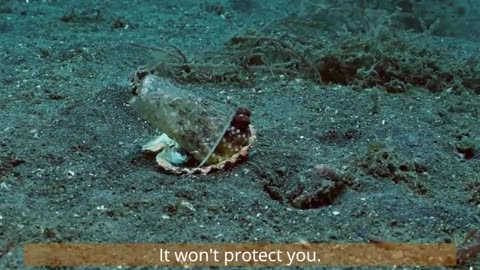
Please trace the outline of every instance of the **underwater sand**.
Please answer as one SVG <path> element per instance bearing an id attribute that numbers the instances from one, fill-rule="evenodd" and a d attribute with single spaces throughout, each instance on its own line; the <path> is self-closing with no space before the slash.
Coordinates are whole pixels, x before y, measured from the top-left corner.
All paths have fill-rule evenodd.
<path id="1" fill-rule="evenodd" d="M 247 161 L 229 170 L 206 175 L 176 176 L 158 172 L 154 161 L 143 156 L 140 150 L 141 145 L 158 134 L 129 107 L 130 92 L 129 79 L 138 66 L 153 62 L 152 53 L 131 43 L 162 47 L 161 39 L 178 47 L 192 59 L 199 58 L 206 51 L 221 51 L 225 43 L 233 36 L 287 15 L 289 11 L 282 8 L 288 1 L 273 2 L 257 11 L 243 6 L 226 6 L 231 17 L 225 18 L 206 9 L 199 1 L 74 1 L 31 1 L 3 1 L 0 5 L 0 225 L 0 250 L 8 246 L 8 253 L 0 257 L 0 269 L 24 269 L 22 244 L 42 242 L 315 242 L 367 242 L 371 237 L 397 242 L 451 242 L 461 244 L 467 232 L 480 227 L 480 95 L 468 89 L 457 95 L 447 88 L 435 93 L 419 87 L 411 87 L 404 93 L 392 94 L 378 87 L 359 90 L 347 85 L 325 84 L 273 74 L 260 75 L 255 86 L 202 84 L 196 85 L 207 90 L 205 96 L 229 101 L 251 109 L 258 140 Z M 291 187 L 302 181 L 304 175 L 319 163 L 349 175 L 353 184 L 349 185 L 328 204 L 307 209 L 295 208 L 287 198 Z M 451 53 L 461 55 L 478 52 L 479 43 L 473 39 L 429 35 L 416 40 L 428 44 L 453 44 Z M 458 152 L 466 140 L 473 155 Z M 190 203 L 195 210 L 178 207 L 181 201 Z M 474 269 L 480 266 L 479 260 L 469 263 Z"/>

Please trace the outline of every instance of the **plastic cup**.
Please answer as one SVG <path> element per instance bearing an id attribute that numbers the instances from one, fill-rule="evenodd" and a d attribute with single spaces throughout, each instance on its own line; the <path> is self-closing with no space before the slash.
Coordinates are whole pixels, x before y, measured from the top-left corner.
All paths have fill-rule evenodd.
<path id="1" fill-rule="evenodd" d="M 235 110 L 229 107 L 224 104 L 196 96 L 188 91 L 177 86 L 166 79 L 153 75 L 147 75 L 141 82 L 135 97 L 131 99 L 130 104 L 136 110 L 155 128 L 166 134 L 176 142 L 199 162 L 198 166 L 202 166 L 208 159 L 222 139 L 234 116 Z"/>

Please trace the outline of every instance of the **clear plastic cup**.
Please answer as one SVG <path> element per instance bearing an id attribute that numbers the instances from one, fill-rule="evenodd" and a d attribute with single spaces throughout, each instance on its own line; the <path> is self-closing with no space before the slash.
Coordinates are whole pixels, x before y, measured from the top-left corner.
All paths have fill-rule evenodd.
<path id="1" fill-rule="evenodd" d="M 130 104 L 136 110 L 155 128 L 166 134 L 176 142 L 199 162 L 198 166 L 202 166 L 209 158 L 223 137 L 231 122 L 235 114 L 235 110 L 222 103 L 195 96 L 188 91 L 179 87 L 166 79 L 153 75 L 147 75 L 141 82 L 140 86 L 136 92 L 136 96 L 131 99 Z"/>

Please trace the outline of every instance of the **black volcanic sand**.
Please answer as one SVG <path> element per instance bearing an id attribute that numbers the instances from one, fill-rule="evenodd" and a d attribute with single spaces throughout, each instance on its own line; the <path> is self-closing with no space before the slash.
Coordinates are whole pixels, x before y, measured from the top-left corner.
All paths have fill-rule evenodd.
<path id="1" fill-rule="evenodd" d="M 426 86 L 402 83 L 400 91 L 390 91 L 381 84 L 328 83 L 271 72 L 257 74 L 254 85 L 208 82 L 182 83 L 185 88 L 202 88 L 198 94 L 250 108 L 258 140 L 247 161 L 233 168 L 208 175 L 176 176 L 159 172 L 154 161 L 143 156 L 140 151 L 141 145 L 158 134 L 127 105 L 131 95 L 129 77 L 140 66 L 162 58 L 159 51 L 144 48 L 149 46 L 173 50 L 167 44 L 177 46 L 192 62 L 208 52 L 229 54 L 224 45 L 234 36 L 260 29 L 288 15 L 285 5 L 290 1 L 251 6 L 234 1 L 216 5 L 185 1 L 180 4 L 161 1 L 12 1 L 0 2 L 0 233 L 0 269 L 24 269 L 22 244 L 34 242 L 366 242 L 372 238 L 398 242 L 422 243 L 427 242 L 462 243 L 467 233 L 480 226 L 480 96 L 471 75 L 480 70 L 469 56 L 478 52 L 479 42 L 463 37 L 444 36 L 411 32 L 402 34 L 412 47 L 431 49 L 437 46 L 459 61 L 452 68 L 471 64 L 470 83 L 449 81 L 433 91 Z M 459 269 L 480 267 L 480 261 L 471 260 Z M 407 51 L 398 47 L 397 55 Z M 326 41 L 332 34 L 324 34 Z"/>

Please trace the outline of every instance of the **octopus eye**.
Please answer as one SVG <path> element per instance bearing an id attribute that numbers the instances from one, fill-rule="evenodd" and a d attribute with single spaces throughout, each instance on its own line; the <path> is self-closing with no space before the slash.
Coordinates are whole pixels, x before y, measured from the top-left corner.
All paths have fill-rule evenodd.
<path id="1" fill-rule="evenodd" d="M 251 116 L 251 112 L 250 110 L 246 108 L 241 107 L 237 109 L 236 114 L 236 115 L 240 115 L 241 114 L 245 115 L 249 117 Z"/>
<path id="2" fill-rule="evenodd" d="M 244 114 L 237 114 L 232 121 L 231 125 L 240 131 L 244 131 L 248 130 L 248 126 L 250 125 L 250 117 Z"/>

